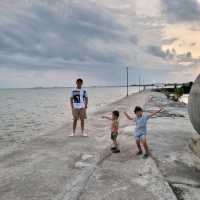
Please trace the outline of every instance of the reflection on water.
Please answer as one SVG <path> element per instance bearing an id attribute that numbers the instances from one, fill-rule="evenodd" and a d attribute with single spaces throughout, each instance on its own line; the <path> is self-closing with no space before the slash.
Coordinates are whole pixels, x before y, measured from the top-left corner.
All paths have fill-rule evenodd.
<path id="1" fill-rule="evenodd" d="M 29 139 L 32 137 L 37 136 L 43 133 L 51 130 L 56 129 L 61 126 L 68 121 L 72 119 L 69 101 L 69 94 L 71 89 L 63 88 L 58 88 L 54 89 L 20 89 L 0 90 L 0 149 L 8 145 L 12 145 L 14 143 L 20 143 Z M 93 111 L 104 105 L 121 98 L 126 95 L 126 88 L 122 88 L 114 87 L 107 88 L 102 87 L 102 88 L 88 88 L 89 100 L 89 112 Z M 130 88 L 130 93 L 135 91 L 138 89 Z"/>

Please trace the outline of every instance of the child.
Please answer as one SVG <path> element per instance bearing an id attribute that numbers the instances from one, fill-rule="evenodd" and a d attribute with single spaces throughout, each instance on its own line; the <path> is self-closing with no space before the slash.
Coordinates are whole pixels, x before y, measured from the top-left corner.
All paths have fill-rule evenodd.
<path id="1" fill-rule="evenodd" d="M 146 139 L 147 129 L 147 123 L 148 119 L 149 119 L 154 116 L 158 113 L 162 111 L 162 109 L 159 110 L 149 115 L 143 114 L 143 109 L 141 107 L 137 106 L 136 105 L 134 112 L 136 116 L 136 118 L 130 117 L 125 111 L 124 113 L 126 117 L 130 120 L 134 120 L 136 122 L 135 135 L 136 143 L 138 148 L 138 152 L 137 155 L 141 155 L 143 153 L 142 150 L 140 143 L 142 143 L 143 147 L 144 147 L 145 153 L 143 157 L 144 159 L 148 158 L 149 154 L 149 151 Z"/>
<path id="2" fill-rule="evenodd" d="M 113 153 L 119 153 L 120 151 L 118 147 L 117 138 L 118 134 L 119 122 L 119 111 L 116 110 L 112 112 L 112 118 L 106 116 L 102 116 L 103 119 L 107 119 L 112 121 L 111 128 L 111 140 L 113 141 L 113 145 L 114 145 L 111 149 Z"/>

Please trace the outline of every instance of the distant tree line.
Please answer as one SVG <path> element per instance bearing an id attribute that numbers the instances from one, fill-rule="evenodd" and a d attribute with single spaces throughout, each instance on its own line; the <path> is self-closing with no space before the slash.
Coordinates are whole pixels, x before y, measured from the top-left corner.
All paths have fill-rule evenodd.
<path id="1" fill-rule="evenodd" d="M 174 87 L 170 88 L 163 88 L 155 89 L 155 91 L 161 92 L 165 93 L 167 97 L 172 99 L 176 101 L 177 101 L 185 94 L 189 94 L 193 84 L 193 82 L 188 82 L 190 83 L 183 83 L 182 86 L 178 86 L 175 84 L 174 83 Z"/>

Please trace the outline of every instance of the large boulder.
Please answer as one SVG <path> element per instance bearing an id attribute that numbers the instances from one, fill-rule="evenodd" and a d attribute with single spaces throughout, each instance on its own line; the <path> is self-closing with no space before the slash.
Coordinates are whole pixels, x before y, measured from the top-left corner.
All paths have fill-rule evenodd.
<path id="1" fill-rule="evenodd" d="M 199 75 L 195 81 L 192 87 L 189 97 L 188 108 L 190 119 L 193 125 L 193 126 L 198 133 L 200 134 L 200 73 Z"/>

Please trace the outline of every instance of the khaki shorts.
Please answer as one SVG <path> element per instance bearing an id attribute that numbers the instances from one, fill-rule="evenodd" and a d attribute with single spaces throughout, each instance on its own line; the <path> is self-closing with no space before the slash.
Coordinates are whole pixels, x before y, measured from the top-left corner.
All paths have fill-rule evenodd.
<path id="1" fill-rule="evenodd" d="M 73 114 L 73 118 L 78 120 L 79 119 L 86 119 L 87 117 L 86 113 L 86 109 L 84 108 L 80 109 L 73 109 L 72 114 Z"/>

